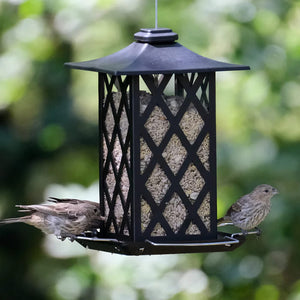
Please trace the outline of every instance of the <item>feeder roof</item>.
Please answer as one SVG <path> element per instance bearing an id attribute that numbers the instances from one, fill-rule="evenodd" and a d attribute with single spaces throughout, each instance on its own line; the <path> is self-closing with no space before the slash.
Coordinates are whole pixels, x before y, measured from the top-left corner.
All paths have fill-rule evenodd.
<path id="1" fill-rule="evenodd" d="M 177 34 L 166 28 L 160 28 L 158 29 L 142 29 L 134 35 L 136 41 L 123 49 L 111 55 L 96 59 L 82 62 L 71 62 L 65 63 L 66 66 L 74 69 L 78 69 L 106 73 L 113 75 L 131 75 L 154 74 L 183 73 L 206 72 L 244 70 L 250 70 L 249 66 L 226 63 L 210 59 L 197 54 L 186 48 L 180 44 L 175 42 L 178 38 Z"/>

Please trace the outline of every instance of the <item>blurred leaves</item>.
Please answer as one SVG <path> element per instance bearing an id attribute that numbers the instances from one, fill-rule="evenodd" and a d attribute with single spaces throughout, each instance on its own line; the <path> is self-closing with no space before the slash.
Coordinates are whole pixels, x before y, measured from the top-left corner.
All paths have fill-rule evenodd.
<path id="1" fill-rule="evenodd" d="M 299 270 L 300 266 L 299 200 L 300 190 L 300 103 L 299 99 L 300 83 L 300 1 L 248 0 L 160 0 L 158 4 L 158 23 L 160 27 L 169 27 L 179 34 L 179 42 L 199 54 L 224 61 L 250 65 L 252 70 L 247 72 L 218 73 L 217 90 L 218 192 L 218 213 L 220 217 L 234 201 L 260 183 L 269 183 L 277 187 L 281 194 L 274 199 L 271 213 L 262 226 L 263 234 L 259 239 L 251 238 L 240 248 L 232 253 L 220 253 L 143 257 L 126 257 L 88 251 L 67 241 L 63 243 L 42 234 L 26 225 L 11 225 L 0 229 L 0 299 L 49 299 L 53 300 L 76 299 L 127 300 L 160 299 L 186 300 L 201 299 L 280 299 L 295 300 L 300 298 Z M 0 8 L 0 216 L 4 218 L 15 214 L 14 205 L 42 202 L 47 196 L 58 196 L 97 199 L 98 162 L 97 143 L 97 79 L 94 73 L 73 71 L 64 68 L 63 62 L 86 60 L 104 56 L 121 49 L 133 41 L 133 34 L 141 28 L 154 26 L 154 1 L 128 0 L 1 0 Z"/>

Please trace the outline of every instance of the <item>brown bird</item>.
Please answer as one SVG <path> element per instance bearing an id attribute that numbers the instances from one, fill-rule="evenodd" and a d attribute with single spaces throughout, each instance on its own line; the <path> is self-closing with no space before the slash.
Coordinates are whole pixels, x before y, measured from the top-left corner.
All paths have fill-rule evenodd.
<path id="1" fill-rule="evenodd" d="M 241 229 L 244 234 L 246 234 L 248 230 L 255 228 L 260 231 L 257 227 L 266 217 L 270 211 L 271 205 L 271 199 L 274 195 L 279 193 L 277 189 L 271 186 L 266 184 L 262 184 L 257 186 L 252 192 L 248 194 L 243 196 L 234 203 L 228 210 L 224 217 L 219 219 L 217 223 L 219 227 L 220 226 L 231 224 Z"/>
<path id="2" fill-rule="evenodd" d="M 93 231 L 100 227 L 101 222 L 105 220 L 105 217 L 101 216 L 100 211 L 99 203 L 85 200 L 71 199 L 60 199 L 51 197 L 48 201 L 56 203 L 51 205 L 46 204 L 34 205 L 16 205 L 16 207 L 21 208 L 18 212 L 26 212 L 30 214 L 22 217 L 0 220 L 0 224 L 8 224 L 21 222 L 31 225 L 39 229 L 48 234 L 54 234 L 59 239 L 63 240 L 68 236 L 72 242 L 76 237 L 76 235 L 80 235 L 85 231 Z"/>

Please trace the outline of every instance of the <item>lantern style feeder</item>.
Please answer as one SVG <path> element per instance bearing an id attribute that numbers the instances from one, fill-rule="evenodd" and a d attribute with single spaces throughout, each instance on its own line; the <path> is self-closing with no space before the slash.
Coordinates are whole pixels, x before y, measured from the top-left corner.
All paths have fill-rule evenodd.
<path id="1" fill-rule="evenodd" d="M 107 217 L 99 233 L 89 236 L 78 236 L 77 240 L 81 245 L 94 249 L 129 255 L 223 251 L 233 250 L 245 241 L 244 236 L 227 234 L 217 231 L 216 151 L 215 90 L 215 72 L 220 71 L 247 70 L 248 66 L 232 64 L 216 61 L 196 54 L 175 41 L 179 36 L 170 29 L 157 28 L 153 29 L 142 29 L 134 35 L 136 41 L 120 51 L 108 56 L 90 61 L 66 63 L 69 68 L 98 72 L 99 99 L 100 179 L 100 205 L 103 216 Z"/>

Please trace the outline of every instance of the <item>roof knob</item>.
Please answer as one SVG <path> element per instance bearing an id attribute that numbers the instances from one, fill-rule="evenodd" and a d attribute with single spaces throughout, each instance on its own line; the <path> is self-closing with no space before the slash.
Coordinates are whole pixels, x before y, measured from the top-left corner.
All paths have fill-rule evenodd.
<path id="1" fill-rule="evenodd" d="M 178 39 L 178 34 L 174 32 L 171 29 L 167 28 L 148 28 L 144 29 L 140 29 L 140 31 L 134 34 L 134 37 L 137 42 L 150 43 L 172 43 L 176 40 Z"/>

